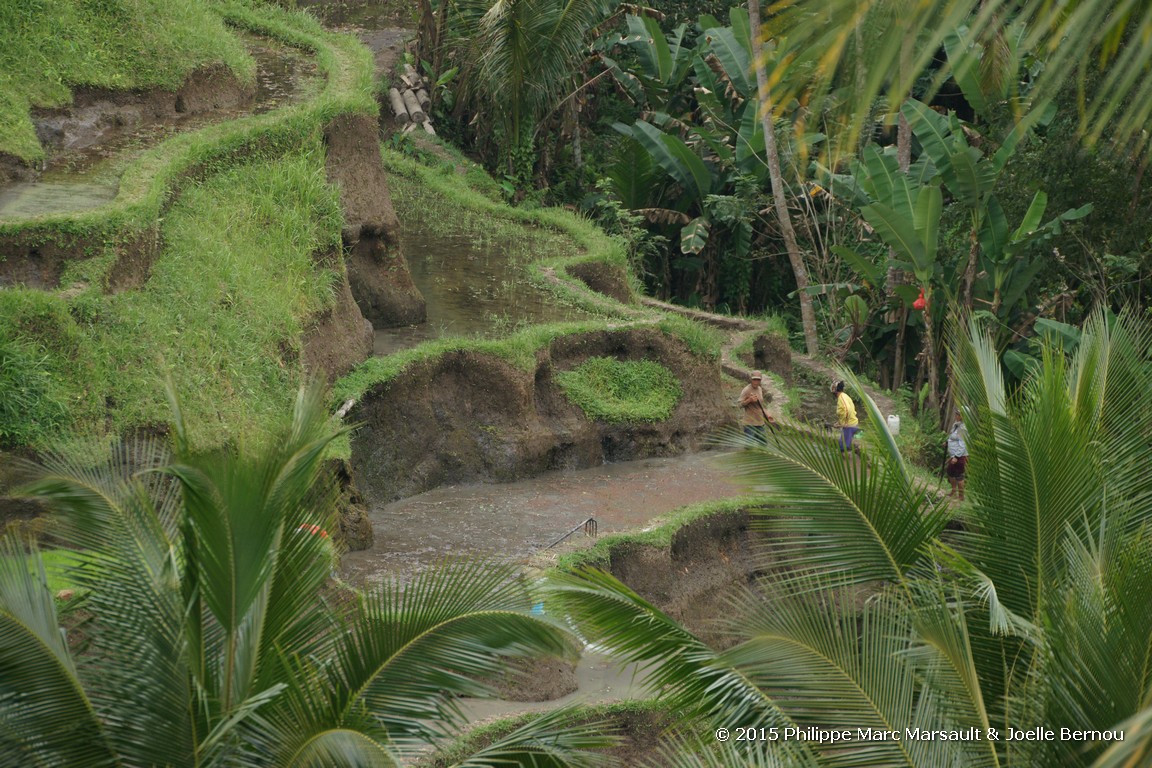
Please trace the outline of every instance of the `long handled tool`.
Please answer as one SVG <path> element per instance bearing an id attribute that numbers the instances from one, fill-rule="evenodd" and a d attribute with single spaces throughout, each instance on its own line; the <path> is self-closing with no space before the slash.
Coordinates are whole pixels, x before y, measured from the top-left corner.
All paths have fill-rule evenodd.
<path id="1" fill-rule="evenodd" d="M 774 435 L 776 434 L 776 429 L 774 424 L 774 420 L 770 417 L 765 408 L 762 399 L 757 401 L 761 411 L 765 418 L 767 425 Z"/>

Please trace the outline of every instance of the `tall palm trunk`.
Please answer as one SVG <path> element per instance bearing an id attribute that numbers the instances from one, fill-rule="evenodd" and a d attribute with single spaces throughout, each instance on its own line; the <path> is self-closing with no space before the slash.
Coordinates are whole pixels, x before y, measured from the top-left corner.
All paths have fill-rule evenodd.
<path id="1" fill-rule="evenodd" d="M 906 307 L 892 309 L 889 316 L 889 322 L 897 322 L 899 327 L 893 365 L 892 388 L 897 390 L 904 382 L 904 346 L 906 335 L 906 325 L 908 314 Z M 901 172 L 907 174 L 911 164 L 911 128 L 901 109 L 898 117 L 897 138 L 897 154 L 898 166 Z M 887 274 L 886 292 L 889 305 L 893 307 L 897 287 L 904 282 L 904 272 L 890 263 Z M 900 65 L 902 77 L 906 77 L 911 69 L 912 41 L 909 32 L 905 30 L 901 51 Z M 890 249 L 890 260 L 895 258 L 894 250 Z"/>
<path id="2" fill-rule="evenodd" d="M 750 31 L 754 50 L 754 63 L 760 99 L 761 118 L 765 140 L 765 147 L 776 214 L 779 222 L 795 278 L 801 309 L 801 318 L 808 355 L 816 355 L 819 350 L 816 323 L 811 296 L 807 291 L 809 280 L 804 258 L 799 248 L 787 205 L 786 195 L 780 168 L 780 161 L 774 125 L 774 106 L 768 86 L 762 55 L 761 42 L 760 7 L 759 0 L 749 0 Z"/>

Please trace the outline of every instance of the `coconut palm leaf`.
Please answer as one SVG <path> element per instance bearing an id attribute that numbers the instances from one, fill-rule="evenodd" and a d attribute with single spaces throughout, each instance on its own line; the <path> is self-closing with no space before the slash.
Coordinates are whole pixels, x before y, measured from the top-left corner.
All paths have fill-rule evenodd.
<path id="1" fill-rule="evenodd" d="M 383 744 L 360 731 L 349 729 L 333 729 L 318 733 L 303 744 L 295 753 L 286 756 L 285 762 L 279 764 L 292 768 L 325 768 L 329 766 L 360 766 L 364 768 L 394 768 L 402 764 Z"/>
<path id="2" fill-rule="evenodd" d="M 771 555 L 775 561 L 786 561 L 793 570 L 820 576 L 836 575 L 855 584 L 879 579 L 897 582 L 922 558 L 926 546 L 941 532 L 948 517 L 945 507 L 937 503 L 927 504 L 923 488 L 911 481 L 893 444 L 884 445 L 866 472 L 863 464 L 845 459 L 832 439 L 800 429 L 780 429 L 763 445 L 730 455 L 729 460 L 757 491 L 769 495 L 774 503 L 757 512 L 757 523 L 770 533 Z M 875 429 L 887 430 L 873 402 L 868 410 Z"/>
<path id="3" fill-rule="evenodd" d="M 442 724 L 458 723 L 460 716 L 454 696 L 489 696 L 492 689 L 481 681 L 499 671 L 504 657 L 544 654 L 568 658 L 575 654 L 567 631 L 545 617 L 531 614 L 532 598 L 511 567 L 480 561 L 462 561 L 422 573 L 406 585 L 389 583 L 363 596 L 358 615 L 337 644 L 335 662 L 325 669 L 332 695 L 301 702 L 300 706 L 317 712 L 316 721 L 334 715 L 338 724 L 363 712 L 376 720 L 395 742 L 428 737 Z"/>
<path id="4" fill-rule="evenodd" d="M 52 462 L 55 468 L 23 490 L 47 501 L 64 523 L 68 541 L 78 547 L 68 568 L 68 576 L 86 595 L 86 608 L 101 619 L 90 628 L 89 649 L 79 665 L 85 690 L 122 758 L 176 762 L 197 749 L 189 712 L 194 697 L 187 685 L 188 670 L 183 652 L 185 603 L 172 586 L 177 580 L 178 562 L 173 556 L 173 543 L 144 483 L 160 479 L 154 475 L 130 478 L 132 468 L 120 454 L 109 464 L 78 465 L 60 460 Z M 170 484 L 153 487 L 165 504 L 175 493 Z M 150 448 L 137 455 L 158 456 Z M 149 669 L 147 677 L 140 674 L 141 668 Z"/>
<path id="5" fill-rule="evenodd" d="M 1092 765 L 1092 768 L 1134 768 L 1147 764 L 1152 754 L 1152 706 L 1148 706 L 1132 717 L 1116 725 L 1113 730 L 1122 730 L 1125 734 L 1125 740 L 1114 742 Z"/>
<path id="6" fill-rule="evenodd" d="M 30 558 L 15 540 L 7 539 L 0 548 L 0 753 L 6 755 L 5 764 L 37 766 L 61 765 L 88 766 L 110 766 L 118 764 L 107 733 L 92 702 L 87 695 L 59 624 L 53 597 L 49 591 L 43 565 L 34 548 Z M 46 707 L 39 704 L 49 699 L 54 706 Z"/>
<path id="7" fill-rule="evenodd" d="M 704 738 L 688 735 L 673 737 L 641 765 L 647 768 L 730 768 L 735 765 L 744 768 L 816 768 L 818 763 L 815 757 L 809 754 L 796 754 L 796 750 L 780 750 L 782 736 L 778 733 L 773 741 L 770 732 L 765 733 L 765 737 L 738 741 L 730 733 L 727 741 L 717 741 L 711 728 L 701 728 L 707 733 Z"/>
<path id="8" fill-rule="evenodd" d="M 1147 668 L 1152 654 L 1152 542 L 1146 534 L 1130 536 L 1132 506 L 1121 509 L 1107 508 L 1095 530 L 1079 533 L 1071 531 L 1063 544 L 1068 573 L 1061 600 L 1050 608 L 1047 652 L 1042 670 L 1049 682 L 1051 706 L 1047 720 L 1052 726 L 1080 730 L 1105 730 L 1141 711 L 1152 688 L 1152 672 Z M 1064 763 L 1084 754 L 1100 753 L 1102 744 L 1057 742 L 1052 745 L 1058 752 L 1055 759 Z"/>
<path id="9" fill-rule="evenodd" d="M 974 501 L 968 515 L 972 530 L 961 535 L 963 553 L 996 584 L 1005 606 L 1025 617 L 1034 617 L 1046 586 L 1055 584 L 1066 567 L 1061 544 L 1070 528 L 1082 533 L 1097 526 L 1113 481 L 1124 497 L 1148 505 L 1147 488 L 1135 478 L 1148 476 L 1148 459 L 1125 442 L 1104 449 L 1111 438 L 1098 429 L 1104 414 L 1129 442 L 1137 438 L 1123 419 L 1136 420 L 1138 429 L 1147 425 L 1146 405 L 1122 385 L 1135 386 L 1147 368 L 1140 347 L 1148 337 L 1120 331 L 1115 356 L 1104 356 L 1109 346 L 1100 321 L 1086 330 L 1087 347 L 1067 365 L 1063 354 L 1049 349 L 1042 369 L 1027 381 L 1018 399 L 1006 399 L 990 342 L 976 332 L 955 351 L 954 359 L 971 364 L 957 380 L 964 400 L 976 405 L 975 424 L 969 424 L 972 437 L 969 489 Z M 1107 378 L 1097 376 L 1113 372 L 1120 387 L 1106 384 Z M 1110 460 L 1113 453 L 1123 454 L 1123 464 Z M 1117 410 L 1107 406 L 1116 397 Z"/>
<path id="10" fill-rule="evenodd" d="M 840 123 L 852 137 L 857 136 L 868 118 L 868 107 L 882 95 L 890 105 L 903 103 L 917 75 L 937 65 L 931 60 L 955 30 L 967 28 L 969 40 L 996 40 L 1006 26 L 1023 25 L 1017 50 L 1034 54 L 1045 63 L 1033 81 L 1032 99 L 1048 100 L 1064 87 L 1084 81 L 1092 65 L 1098 63 L 1107 76 L 1085 99 L 1081 118 L 1083 130 L 1092 141 L 1113 130 L 1121 143 L 1140 135 L 1152 108 L 1152 82 L 1143 75 L 1152 59 L 1152 47 L 1146 32 L 1152 25 L 1152 10 L 1137 2 L 1117 5 L 1110 0 L 1075 0 L 1063 4 L 1042 0 L 951 0 L 933 3 L 839 0 L 788 0 L 774 5 L 764 25 L 769 35 L 786 37 L 815 64 L 818 84 L 812 85 L 810 70 L 792 83 L 782 84 L 776 102 L 810 90 L 814 103 L 845 81 L 853 83 L 853 109 L 845 109 Z M 908 30 L 918 30 L 917 43 L 906 63 L 900 58 Z M 935 82 L 941 82 L 954 67 L 968 68 L 967 57 L 946 63 Z M 870 34 L 855 36 L 853 31 L 863 23 Z M 863 52 L 853 48 L 857 38 L 867 46 Z"/>
<path id="11" fill-rule="evenodd" d="M 908 731 L 933 730 L 957 717 L 948 700 L 926 697 L 919 691 L 919 670 L 909 663 L 916 641 L 905 602 L 895 596 L 867 595 L 876 590 L 825 580 L 818 593 L 784 576 L 767 579 L 753 595 L 740 602 L 739 632 L 748 639 L 720 655 L 720 660 L 745 674 L 800 726 L 828 730 L 849 729 L 851 738 L 836 744 L 823 744 L 813 747 L 821 754 L 821 764 L 841 766 L 894 766 L 989 765 L 987 746 L 968 742 L 909 739 Z"/>
<path id="12" fill-rule="evenodd" d="M 794 726 L 751 680 L 720 661 L 717 653 L 665 614 L 607 573 L 592 568 L 575 573 L 551 575 L 545 583 L 544 592 L 548 606 L 570 618 L 586 640 L 611 651 L 621 663 L 637 663 L 647 672 L 642 683 L 673 708 L 726 727 L 779 727 Z"/>
<path id="13" fill-rule="evenodd" d="M 1144 438 L 1152 432 L 1152 408 L 1143 393 L 1150 376 L 1148 353 L 1152 346 L 1152 331 L 1132 313 L 1125 313 L 1111 321 L 1101 312 L 1093 315 L 1086 324 L 1069 372 L 1069 384 L 1077 416 L 1101 444 L 1101 455 L 1110 489 L 1122 498 L 1129 499 L 1146 511 L 1152 503 L 1152 489 L 1147 482 L 1152 459 L 1144 446 Z M 1133 520 L 1142 522 L 1144 518 L 1138 515 Z"/>
<path id="14" fill-rule="evenodd" d="M 593 768 L 618 764 L 609 755 L 595 750 L 605 750 L 619 744 L 620 740 L 608 723 L 597 720 L 588 721 L 580 716 L 580 705 L 567 705 L 534 717 L 506 734 L 466 756 L 450 763 L 450 768 L 499 768 L 503 766 L 523 766 L 527 768 Z"/>

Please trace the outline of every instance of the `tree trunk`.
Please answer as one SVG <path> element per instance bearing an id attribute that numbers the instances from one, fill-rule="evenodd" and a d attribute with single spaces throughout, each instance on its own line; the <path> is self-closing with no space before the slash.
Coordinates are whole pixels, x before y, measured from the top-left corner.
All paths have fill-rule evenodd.
<path id="1" fill-rule="evenodd" d="M 975 220 L 970 235 L 970 248 L 963 280 L 962 297 L 962 306 L 969 313 L 972 308 L 972 294 L 978 260 L 980 246 L 979 239 L 979 230 L 980 222 Z"/>
<path id="2" fill-rule="evenodd" d="M 899 311 L 898 330 L 893 366 L 893 375 L 891 381 L 891 388 L 895 390 L 900 388 L 904 382 L 905 368 L 904 359 L 908 313 L 908 308 L 904 307 Z"/>
<path id="3" fill-rule="evenodd" d="M 887 271 L 886 288 L 886 299 L 890 308 L 888 321 L 899 323 L 897 346 L 893 364 L 892 389 L 898 389 L 904 381 L 903 360 L 903 349 L 908 313 L 907 306 L 897 306 L 898 297 L 895 289 L 905 281 L 904 272 L 890 263 Z M 907 174 L 911 163 L 911 130 L 910 125 L 901 110 L 898 114 L 897 131 L 897 153 L 898 167 L 901 173 Z M 902 40 L 900 60 L 901 77 L 905 77 L 910 68 L 911 48 L 912 39 L 906 29 Z M 890 262 L 896 258 L 895 250 L 889 248 Z"/>
<path id="4" fill-rule="evenodd" d="M 939 392 L 938 387 L 939 375 L 932 315 L 932 301 L 929 297 L 928 306 L 924 309 L 925 339 L 925 349 L 927 366 L 928 388 L 928 394 L 925 403 L 926 407 L 935 411 L 939 405 Z M 929 290 L 925 295 L 931 295 Z"/>
<path id="5" fill-rule="evenodd" d="M 759 106 L 765 140 L 765 146 L 775 210 L 794 274 L 801 310 L 801 316 L 807 351 L 810 356 L 818 355 L 819 348 L 816 321 L 811 296 L 806 292 L 809 284 L 807 269 L 795 235 L 787 205 L 786 193 L 780 169 L 780 162 L 774 123 L 774 106 L 768 86 L 763 60 L 761 41 L 760 8 L 759 0 L 749 0 L 750 30 L 753 44 L 755 68 L 760 100 Z"/>

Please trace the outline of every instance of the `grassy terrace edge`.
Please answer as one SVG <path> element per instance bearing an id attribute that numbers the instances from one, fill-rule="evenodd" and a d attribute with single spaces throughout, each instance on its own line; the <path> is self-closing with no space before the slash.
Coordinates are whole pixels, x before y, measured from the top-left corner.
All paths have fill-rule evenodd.
<path id="1" fill-rule="evenodd" d="M 307 102 L 206 127 L 165 140 L 130 164 L 121 177 L 118 196 L 108 204 L 95 209 L 0 223 L 0 235 L 25 235 L 41 241 L 71 236 L 101 234 L 107 242 L 126 239 L 154 224 L 185 177 L 212 166 L 226 166 L 255 146 L 287 152 L 301 145 L 301 137 L 312 134 L 337 115 L 348 113 L 378 115 L 373 86 L 374 65 L 371 53 L 353 37 L 326 32 L 313 17 L 272 7 L 253 8 L 237 3 L 220 7 L 221 15 L 228 24 L 278 39 L 284 43 L 310 51 L 316 56 L 318 69 L 325 78 L 325 86 L 315 98 Z"/>
<path id="2" fill-rule="evenodd" d="M 548 208 L 531 209 L 514 207 L 491 197 L 467 183 L 450 165 L 431 167 L 394 151 L 382 147 L 382 159 L 389 173 L 419 182 L 462 208 L 532 227 L 547 228 L 570 237 L 582 253 L 563 257 L 544 257 L 528 266 L 531 281 L 603 319 L 538 325 L 497 340 L 460 337 L 438 339 L 386 357 L 372 357 L 333 384 L 332 397 L 334 404 L 359 400 L 377 386 L 389 382 L 412 365 L 461 350 L 496 356 L 523 370 L 531 370 L 536 361 L 535 352 L 561 336 L 627 328 L 656 327 L 683 340 L 695 354 L 718 360 L 722 335 L 706 327 L 676 315 L 670 315 L 626 304 L 594 291 L 566 270 L 573 265 L 596 261 L 620 268 L 630 281 L 632 277 L 623 245 L 590 221 L 564 209 Z"/>

